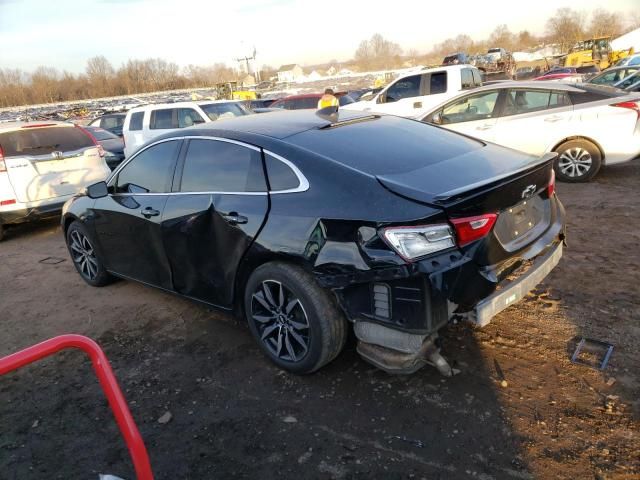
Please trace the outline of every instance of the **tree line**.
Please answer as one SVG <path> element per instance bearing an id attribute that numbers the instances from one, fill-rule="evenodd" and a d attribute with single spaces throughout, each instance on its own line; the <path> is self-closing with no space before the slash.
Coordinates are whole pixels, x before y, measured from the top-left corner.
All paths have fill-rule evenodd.
<path id="1" fill-rule="evenodd" d="M 104 56 L 97 56 L 88 60 L 85 71 L 79 74 L 59 70 L 52 67 L 42 66 L 29 73 L 17 69 L 5 68 L 0 70 L 0 107 L 136 94 L 181 88 L 212 87 L 219 83 L 236 80 L 238 76 L 237 71 L 220 62 L 208 66 L 190 65 L 181 69 L 177 64 L 159 58 L 131 59 L 116 70 Z M 537 37 L 526 30 L 514 33 L 510 31 L 507 25 L 498 25 L 488 38 L 476 41 L 466 34 L 460 34 L 435 45 L 429 53 L 421 54 L 414 49 L 403 52 L 400 45 L 377 34 L 360 42 L 351 61 L 347 63 L 355 69 L 366 71 L 395 68 L 409 64 L 438 64 L 446 54 L 464 52 L 470 54 L 485 53 L 490 47 L 502 47 L 512 51 L 520 51 L 546 44 L 557 44 L 563 52 L 577 41 L 594 36 L 617 35 L 640 26 L 640 11 L 625 16 L 602 9 L 595 10 L 590 15 L 568 8 L 560 8 L 547 20 L 545 34 Z M 275 72 L 269 67 L 263 67 L 262 78 L 267 78 Z"/>

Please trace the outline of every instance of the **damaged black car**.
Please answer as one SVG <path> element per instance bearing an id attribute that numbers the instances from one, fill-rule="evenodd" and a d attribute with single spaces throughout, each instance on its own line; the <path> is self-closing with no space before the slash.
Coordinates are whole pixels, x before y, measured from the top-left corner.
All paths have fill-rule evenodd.
<path id="1" fill-rule="evenodd" d="M 329 116 L 301 110 L 250 116 L 179 130 L 154 139 L 121 164 L 106 181 L 94 185 L 65 204 L 62 221 L 69 252 L 79 275 L 92 286 L 104 286 L 117 277 L 134 280 L 243 316 L 264 353 L 281 368 L 298 373 L 311 373 L 334 359 L 341 351 L 352 326 L 358 341 L 358 352 L 368 361 L 389 372 L 410 373 L 429 363 L 448 375 L 452 370 L 439 352 L 438 331 L 458 317 L 482 325 L 534 288 L 561 259 L 564 237 L 564 210 L 554 191 L 553 154 L 537 158 L 409 119 L 342 111 Z"/>

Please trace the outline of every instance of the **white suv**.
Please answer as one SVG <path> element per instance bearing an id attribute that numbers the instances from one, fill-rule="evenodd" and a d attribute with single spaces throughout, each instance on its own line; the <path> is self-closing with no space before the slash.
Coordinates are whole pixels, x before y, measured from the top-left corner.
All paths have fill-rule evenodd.
<path id="1" fill-rule="evenodd" d="M 432 107 L 458 94 L 462 91 L 482 86 L 481 73 L 476 67 L 469 65 L 452 65 L 418 71 L 401 77 L 390 84 L 369 100 L 352 103 L 340 108 L 348 110 L 370 111 L 380 113 L 384 113 L 413 118 L 418 117 L 425 113 Z"/>
<path id="2" fill-rule="evenodd" d="M 123 136 L 125 143 L 124 153 L 127 159 L 139 147 L 153 138 L 173 130 L 187 127 L 202 123 L 209 122 L 246 115 L 250 113 L 241 101 L 232 101 L 220 100 L 218 101 L 180 102 L 164 104 L 150 104 L 134 108 L 128 111 L 123 126 Z"/>
<path id="3" fill-rule="evenodd" d="M 86 186 L 103 180 L 109 175 L 110 171 L 103 158 L 104 152 L 93 137 L 86 130 L 71 123 L 55 122 L 11 122 L 0 124 L 0 241 L 3 237 L 5 226 L 57 214 L 67 200 Z"/>

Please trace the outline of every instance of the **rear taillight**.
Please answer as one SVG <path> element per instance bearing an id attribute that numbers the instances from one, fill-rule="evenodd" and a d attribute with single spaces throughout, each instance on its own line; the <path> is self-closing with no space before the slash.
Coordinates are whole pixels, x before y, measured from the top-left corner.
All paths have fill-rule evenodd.
<path id="1" fill-rule="evenodd" d="M 94 144 L 98 149 L 100 157 L 104 157 L 105 153 L 104 149 L 101 144 L 99 144 L 97 140 L 90 131 L 78 125 L 75 125 L 76 128 L 78 128 L 91 139 Z"/>
<path id="2" fill-rule="evenodd" d="M 0 145 L 0 172 L 7 172 L 6 165 L 4 158 L 4 153 L 2 148 Z"/>
<path id="3" fill-rule="evenodd" d="M 0 206 L 4 206 L 16 204 L 16 200 L 15 199 L 12 199 L 8 200 L 4 200 L 0 201 Z"/>
<path id="4" fill-rule="evenodd" d="M 483 215 L 456 219 L 452 219 L 451 222 L 454 226 L 456 235 L 457 244 L 461 247 L 480 239 L 486 236 L 492 229 L 497 219 L 497 214 L 485 214 Z"/>
<path id="5" fill-rule="evenodd" d="M 548 197 L 551 198 L 555 192 L 555 182 L 556 180 L 555 171 L 552 167 L 551 171 L 550 180 L 548 185 L 547 188 Z"/>
<path id="6" fill-rule="evenodd" d="M 624 108 L 630 109 L 635 111 L 639 120 L 640 120 L 640 100 L 635 100 L 637 101 L 626 101 L 613 104 L 611 106 L 615 107 Z"/>

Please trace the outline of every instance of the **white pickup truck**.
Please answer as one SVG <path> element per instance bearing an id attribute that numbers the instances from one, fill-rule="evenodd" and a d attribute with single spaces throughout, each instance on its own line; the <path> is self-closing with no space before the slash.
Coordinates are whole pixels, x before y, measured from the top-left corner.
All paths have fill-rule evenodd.
<path id="1" fill-rule="evenodd" d="M 411 73 L 398 78 L 370 99 L 345 105 L 341 109 L 350 110 L 367 111 L 390 114 L 407 117 L 417 117 L 425 113 L 432 107 L 460 93 L 461 91 L 482 86 L 481 73 L 475 66 L 462 64 L 433 68 Z"/>

